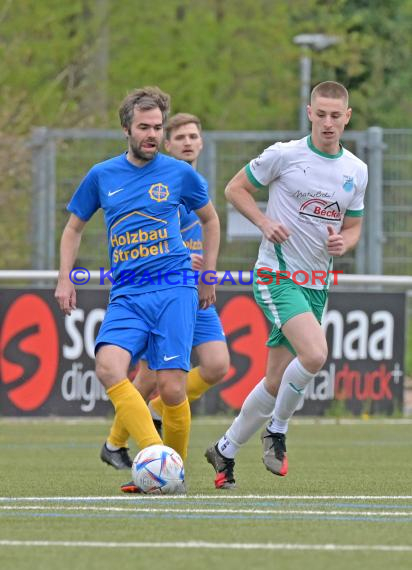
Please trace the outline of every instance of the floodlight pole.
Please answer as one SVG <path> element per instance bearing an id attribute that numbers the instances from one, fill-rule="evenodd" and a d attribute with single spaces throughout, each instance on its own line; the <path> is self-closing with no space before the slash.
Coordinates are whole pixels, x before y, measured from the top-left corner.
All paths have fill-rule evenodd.
<path id="1" fill-rule="evenodd" d="M 310 99 L 311 85 L 311 75 L 312 61 L 307 48 L 303 48 L 303 52 L 300 58 L 300 102 L 299 125 L 300 130 L 303 134 L 309 132 L 309 120 L 307 114 L 307 105 Z"/>
<path id="2" fill-rule="evenodd" d="M 300 46 L 302 50 L 300 58 L 300 101 L 299 124 L 300 130 L 303 134 L 309 132 L 309 121 L 307 115 L 307 106 L 310 100 L 311 84 L 311 73 L 312 63 L 311 50 L 321 51 L 339 42 L 339 38 L 323 34 L 300 34 L 293 38 L 294 43 Z"/>

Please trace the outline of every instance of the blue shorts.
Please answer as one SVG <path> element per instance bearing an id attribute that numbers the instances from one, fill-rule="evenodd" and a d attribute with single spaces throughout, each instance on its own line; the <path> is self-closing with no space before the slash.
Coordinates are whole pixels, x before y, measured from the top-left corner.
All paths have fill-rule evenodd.
<path id="1" fill-rule="evenodd" d="M 226 342 L 226 339 L 221 322 L 214 305 L 205 309 L 197 309 L 196 321 L 192 346 L 193 347 L 209 342 L 216 341 Z M 147 354 L 144 352 L 140 358 L 147 361 L 148 359 Z"/>
<path id="2" fill-rule="evenodd" d="M 95 354 L 104 343 L 119 346 L 130 353 L 132 362 L 136 362 L 145 351 L 149 366 L 152 370 L 169 369 L 179 369 L 188 371 L 190 367 L 190 357 L 193 338 L 198 301 L 197 289 L 189 287 L 173 287 L 175 288 L 133 295 L 127 295 L 116 297 L 109 305 L 95 343 Z"/>
<path id="3" fill-rule="evenodd" d="M 219 341 L 226 342 L 226 339 L 221 322 L 218 315 L 215 307 L 211 306 L 204 310 L 202 309 L 198 309 L 196 319 L 193 342 L 193 347 L 212 341 Z"/>

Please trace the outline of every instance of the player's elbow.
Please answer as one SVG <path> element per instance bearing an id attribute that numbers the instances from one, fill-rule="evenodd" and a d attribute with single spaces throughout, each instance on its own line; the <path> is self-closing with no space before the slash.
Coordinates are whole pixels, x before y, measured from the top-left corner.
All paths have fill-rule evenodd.
<path id="1" fill-rule="evenodd" d="M 201 219 L 202 225 L 205 230 L 207 228 L 205 227 L 216 229 L 214 228 L 219 227 L 219 218 L 216 210 L 214 206 L 212 205 Z"/>
<path id="2" fill-rule="evenodd" d="M 225 197 L 228 202 L 233 203 L 235 194 L 236 194 L 236 191 L 232 183 L 229 182 L 224 191 Z"/>
<path id="3" fill-rule="evenodd" d="M 67 234 L 71 234 L 80 236 L 82 233 L 86 224 L 87 223 L 76 216 L 72 214 L 69 219 L 63 231 L 67 233 Z"/>

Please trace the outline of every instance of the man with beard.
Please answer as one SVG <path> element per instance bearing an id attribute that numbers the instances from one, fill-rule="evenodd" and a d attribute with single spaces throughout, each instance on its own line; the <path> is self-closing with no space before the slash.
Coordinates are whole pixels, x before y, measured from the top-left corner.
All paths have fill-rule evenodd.
<path id="1" fill-rule="evenodd" d="M 164 444 L 174 448 L 185 460 L 190 430 L 190 409 L 185 388 L 197 308 L 206 308 L 215 302 L 215 288 L 200 277 L 197 287 L 189 253 L 181 238 L 178 210 L 180 204 L 196 212 L 202 225 L 205 248 L 202 271 L 215 271 L 219 242 L 219 220 L 207 192 L 207 185 L 189 164 L 159 153 L 171 98 L 156 87 L 145 87 L 134 91 L 125 98 L 119 110 L 120 122 L 128 142 L 128 152 L 93 166 L 81 183 L 67 207 L 71 215 L 62 235 L 60 273 L 55 295 L 61 309 L 68 315 L 76 306 L 76 292 L 70 277 L 79 248 L 84 225 L 100 207 L 104 211 L 113 281 L 107 312 L 95 342 L 96 372 L 115 408 L 116 414 L 140 449 L 163 442 L 155 428 L 145 401 L 127 378 L 128 368 L 145 350 L 150 368 L 157 371 L 158 390 L 164 404 L 163 418 Z"/>
<path id="2" fill-rule="evenodd" d="M 206 310 L 198 309 L 192 347 L 197 359 L 198 365 L 191 369 L 187 377 L 186 393 L 190 403 L 200 398 L 204 393 L 223 379 L 229 368 L 230 361 L 226 340 L 220 320 L 215 307 L 210 305 Z M 165 148 L 169 155 L 186 162 L 196 169 L 198 159 L 203 147 L 201 122 L 197 116 L 187 113 L 178 113 L 169 119 L 165 129 Z M 115 417 L 108 437 L 102 447 L 100 455 L 102 461 L 118 469 L 130 469 L 133 461 L 128 454 L 127 444 L 128 434 L 119 420 Z M 191 254 L 192 268 L 199 271 L 203 266 L 203 243 L 201 224 L 195 212 L 187 210 L 182 204 L 179 208 L 180 218 L 180 229 L 182 237 Z M 142 355 L 137 374 L 133 383 L 147 402 L 157 388 L 157 373 L 149 368 L 146 355 Z M 158 396 L 150 401 L 149 406 L 155 425 L 161 434 L 163 404 L 162 399 Z M 123 492 L 139 492 L 134 483 L 130 482 L 121 486 Z"/>

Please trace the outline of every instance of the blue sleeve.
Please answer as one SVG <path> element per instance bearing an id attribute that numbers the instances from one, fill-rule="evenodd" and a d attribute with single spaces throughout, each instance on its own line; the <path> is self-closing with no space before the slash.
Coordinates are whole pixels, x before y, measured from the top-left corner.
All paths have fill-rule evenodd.
<path id="1" fill-rule="evenodd" d="M 101 205 L 100 201 L 97 174 L 93 167 L 84 178 L 75 192 L 67 206 L 67 210 L 74 214 L 84 221 L 88 221 Z"/>
<path id="2" fill-rule="evenodd" d="M 188 165 L 183 177 L 183 188 L 181 198 L 188 211 L 199 209 L 207 205 L 209 201 L 208 190 L 208 185 L 205 179 L 198 174 L 191 166 Z"/>
<path id="3" fill-rule="evenodd" d="M 181 228 L 184 228 L 191 223 L 191 218 L 190 214 L 187 210 L 185 205 L 181 204 L 179 207 L 180 225 Z"/>

